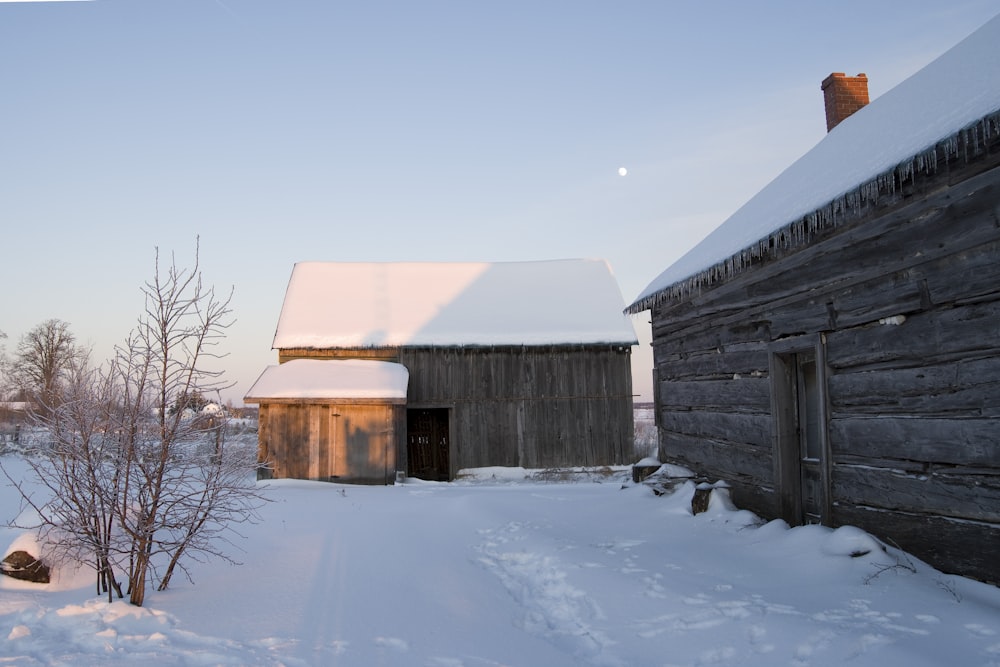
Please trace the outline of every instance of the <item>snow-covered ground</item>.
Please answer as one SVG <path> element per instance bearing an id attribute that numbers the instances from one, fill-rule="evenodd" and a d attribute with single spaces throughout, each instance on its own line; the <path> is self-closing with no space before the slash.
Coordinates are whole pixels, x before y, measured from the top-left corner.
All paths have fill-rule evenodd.
<path id="1" fill-rule="evenodd" d="M 523 470 L 487 469 L 454 483 L 409 482 L 392 487 L 362 487 L 286 480 L 267 482 L 272 500 L 263 510 L 263 522 L 247 528 L 241 567 L 218 562 L 193 565 L 194 585 L 177 576 L 168 592 L 149 592 L 144 609 L 95 597 L 91 573 L 60 572 L 51 585 L 31 585 L 0 577 L 0 665 L 424 665 L 436 667 L 618 665 L 1000 665 L 1000 589 L 938 572 L 852 528 L 788 527 L 780 522 L 762 523 L 751 513 L 734 509 L 718 491 L 707 513 L 691 514 L 692 484 L 684 483 L 671 495 L 656 495 L 649 486 L 632 484 L 627 471 L 577 476 L 573 482 L 542 481 Z M 10 515 L 19 504 L 11 488 L 0 485 L 0 506 Z M 16 474 L 24 464 L 9 454 L 2 463 Z M 3 547 L 19 539 L 15 530 L 1 529 Z"/>

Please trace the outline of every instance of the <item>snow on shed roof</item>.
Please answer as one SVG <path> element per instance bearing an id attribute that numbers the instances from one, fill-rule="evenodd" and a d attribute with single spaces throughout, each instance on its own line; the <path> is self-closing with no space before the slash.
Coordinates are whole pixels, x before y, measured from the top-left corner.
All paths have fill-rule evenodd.
<path id="1" fill-rule="evenodd" d="M 859 189 L 863 199 L 871 189 L 864 186 L 893 171 L 934 170 L 934 145 L 970 127 L 974 133 L 1000 132 L 1000 20 L 998 15 L 943 55 L 839 124 L 805 155 L 800 158 L 685 255 L 654 279 L 627 310 L 634 313 L 649 309 L 668 289 L 680 295 L 695 285 L 709 283 L 712 273 L 727 275 L 747 263 L 747 251 L 786 226 L 821 210 Z M 751 249 L 751 257 L 760 255 Z"/>
<path id="2" fill-rule="evenodd" d="M 407 394 L 408 371 L 402 364 L 372 360 L 340 360 L 294 359 L 282 364 L 268 366 L 250 389 L 244 400 L 250 403 L 259 403 L 263 400 L 280 398 L 353 399 L 405 399 Z"/>
<path id="3" fill-rule="evenodd" d="M 631 320 L 622 314 L 625 303 L 609 265 L 604 260 L 582 259 L 529 262 L 485 263 L 363 263 L 304 262 L 294 265 L 273 342 L 274 349 L 400 346 L 522 345 L 571 344 L 638 344 Z"/>

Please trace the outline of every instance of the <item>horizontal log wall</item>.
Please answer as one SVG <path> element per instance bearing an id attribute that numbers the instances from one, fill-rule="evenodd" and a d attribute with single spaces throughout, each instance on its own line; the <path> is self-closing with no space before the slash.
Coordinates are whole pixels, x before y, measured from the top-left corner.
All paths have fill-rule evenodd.
<path id="1" fill-rule="evenodd" d="M 747 270 L 738 277 L 687 299 L 658 305 L 652 312 L 661 456 L 713 477 L 732 481 L 736 502 L 769 517 L 779 516 L 778 490 L 774 485 L 768 344 L 798 335 L 825 335 L 828 378 L 832 524 L 853 523 L 896 543 L 943 569 L 1000 583 L 1000 561 L 994 557 L 1000 540 L 1000 169 L 995 168 L 967 177 L 951 172 L 926 185 L 921 196 L 886 203 L 880 210 L 825 234 L 800 250 Z"/>
<path id="2" fill-rule="evenodd" d="M 746 329 L 737 325 L 737 331 L 712 327 L 707 320 L 702 331 L 688 326 L 683 340 L 684 352 L 673 352 L 680 346 L 654 340 L 654 359 L 656 371 L 661 459 L 683 465 L 712 480 L 726 480 L 730 485 L 733 499 L 741 506 L 771 517 L 778 508 L 771 456 L 772 440 L 767 345 L 761 341 L 732 342 L 747 337 Z"/>

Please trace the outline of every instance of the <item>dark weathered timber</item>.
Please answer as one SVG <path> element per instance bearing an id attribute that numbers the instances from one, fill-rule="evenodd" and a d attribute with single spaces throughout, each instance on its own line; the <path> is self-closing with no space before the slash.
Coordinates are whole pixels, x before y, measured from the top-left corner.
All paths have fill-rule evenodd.
<path id="1" fill-rule="evenodd" d="M 665 460 L 678 462 L 710 478 L 767 486 L 773 486 L 773 470 L 771 461 L 759 447 L 727 441 L 721 441 L 668 431 L 664 431 L 661 440 L 660 456 Z"/>
<path id="2" fill-rule="evenodd" d="M 863 413 L 918 413 L 928 416 L 953 413 L 980 416 L 997 414 L 1000 409 L 1000 357 L 980 359 L 963 359 L 946 363 L 937 363 L 931 358 L 916 366 L 900 368 L 888 368 L 875 372 L 842 372 L 830 378 L 831 393 L 837 398 L 833 409 L 838 413 L 856 414 Z"/>
<path id="3" fill-rule="evenodd" d="M 676 412 L 663 410 L 660 414 L 660 425 L 671 432 L 734 443 L 756 445 L 765 449 L 758 454 L 766 457 L 770 455 L 769 451 L 772 435 L 772 421 L 769 415 L 724 412 L 708 415 L 701 411 L 690 411 Z"/>
<path id="4" fill-rule="evenodd" d="M 936 262 L 930 262 L 911 268 L 908 273 L 911 279 L 925 286 L 928 300 L 933 304 L 961 304 L 974 302 L 980 300 L 995 300 L 1000 289 L 1000 263 L 996 262 L 996 257 L 1000 256 L 1000 242 L 991 242 L 944 257 Z"/>
<path id="5" fill-rule="evenodd" d="M 1000 471 L 1000 440 L 996 418 L 976 419 L 959 419 L 912 417 L 906 418 L 879 417 L 857 418 L 834 418 L 830 423 L 831 438 L 835 444 L 834 454 L 877 457 L 887 459 L 902 459 L 946 466 L 953 465 L 976 466 Z"/>
<path id="6" fill-rule="evenodd" d="M 846 398 L 839 396 L 835 411 L 836 416 L 854 415 L 885 416 L 918 414 L 928 417 L 1000 417 L 1000 407 L 997 403 L 998 394 L 984 394 L 990 390 L 990 384 L 996 392 L 1000 392 L 1000 383 L 993 382 L 951 389 L 937 390 L 929 389 L 926 394 L 896 394 L 894 400 L 886 402 L 884 395 L 871 394 Z"/>
<path id="7" fill-rule="evenodd" d="M 691 469 L 713 481 L 725 481 L 730 487 L 731 498 L 741 507 L 765 516 L 775 516 L 779 510 L 779 498 L 774 488 L 771 462 L 768 456 L 758 448 L 729 442 L 720 442 L 666 431 L 662 431 L 659 456 L 661 460 L 673 462 Z"/>
<path id="8" fill-rule="evenodd" d="M 831 330 L 833 326 L 814 327 L 823 317 L 820 307 L 832 302 L 840 325 L 853 325 L 912 310 L 915 288 L 895 276 L 901 272 L 994 243 L 998 239 L 996 200 L 1000 195 L 1000 177 L 993 171 L 976 178 L 976 183 L 961 185 L 962 192 L 939 191 L 934 196 L 940 205 L 931 207 L 934 215 L 922 214 L 921 203 L 914 203 L 882 219 L 868 220 L 868 224 L 846 228 L 838 235 L 828 237 L 774 263 L 753 267 L 737 280 L 699 294 L 688 303 L 653 309 L 653 339 L 683 341 L 693 334 L 692 328 L 706 327 L 706 317 L 720 344 L 738 339 L 741 326 L 768 332 L 769 339 L 810 330 L 807 321 L 817 330 Z M 771 319 L 791 304 L 799 304 L 803 320 L 800 326 L 789 326 L 788 318 Z M 838 312 L 835 295 L 847 295 L 854 291 L 853 303 L 846 302 Z M 657 330 L 669 318 L 669 332 Z M 858 294 L 867 295 L 868 303 L 858 303 Z M 900 287 L 907 289 L 905 301 Z M 894 280 L 898 289 L 890 289 Z"/>
<path id="9" fill-rule="evenodd" d="M 463 468 L 499 465 L 535 468 L 580 465 L 618 465 L 631 462 L 634 431 L 630 358 L 631 349 L 623 346 L 542 346 L 534 347 L 462 348 L 402 348 L 398 360 L 409 369 L 411 381 L 407 396 L 409 406 L 450 407 L 452 418 L 454 473 Z"/>
<path id="10" fill-rule="evenodd" d="M 1000 551 L 1000 526 L 994 523 L 952 520 L 946 517 L 890 511 L 848 504 L 844 504 L 834 508 L 834 522 L 838 525 L 854 525 L 863 527 L 892 546 L 896 546 L 948 573 L 970 576 L 1000 586 L 1000 560 L 996 556 Z M 900 562 L 904 566 L 911 565 L 903 555 Z M 883 572 L 880 577 L 894 576 L 895 572 Z"/>
<path id="11" fill-rule="evenodd" d="M 765 410 L 769 400 L 769 386 L 766 378 L 755 377 L 741 378 L 737 379 L 680 382 L 669 380 L 661 380 L 659 389 L 661 402 L 664 406 L 674 408 L 692 407 L 705 408 L 713 407 L 722 408 L 736 412 L 759 412 Z"/>
<path id="12" fill-rule="evenodd" d="M 675 353 L 654 359 L 657 366 L 667 370 L 672 379 L 730 379 L 736 375 L 745 376 L 766 375 L 768 364 L 768 353 L 766 345 L 761 342 L 750 345 L 729 345 L 725 347 L 725 356 L 719 348 L 703 349 L 683 355 Z"/>
<path id="13" fill-rule="evenodd" d="M 831 481 L 826 524 L 852 523 L 894 540 L 942 569 L 998 581 L 1000 567 L 982 556 L 975 540 L 1000 546 L 1000 260 L 1000 167 L 949 170 L 921 181 L 920 187 L 835 227 L 818 231 L 811 242 L 749 266 L 726 281 L 684 297 L 674 296 L 655 305 L 651 313 L 661 458 L 731 482 L 734 500 L 766 517 L 779 517 L 790 508 L 800 507 L 795 469 L 776 479 L 776 448 L 797 446 L 797 435 L 776 439 L 771 355 L 795 354 L 794 340 L 817 341 L 823 354 L 825 468 Z M 785 452 L 783 466 L 796 466 L 799 451 Z M 798 406 L 781 406 L 784 419 L 795 419 Z M 786 386 L 783 401 L 795 400 Z"/>
<path id="14" fill-rule="evenodd" d="M 971 478 L 965 475 L 950 475 L 946 473 L 933 473 L 926 475 L 906 474 L 889 469 L 879 469 L 868 466 L 836 465 L 832 482 L 835 497 L 850 499 L 853 504 L 890 510 L 1000 523 L 1000 475 Z"/>
<path id="15" fill-rule="evenodd" d="M 936 363 L 961 361 L 967 359 L 994 357 L 1000 352 L 1000 300 L 962 306 L 934 309 L 908 315 L 904 326 L 880 325 L 876 322 L 870 326 L 850 328 L 828 333 L 828 364 L 837 370 L 868 366 L 893 367 L 920 366 L 928 360 Z"/>

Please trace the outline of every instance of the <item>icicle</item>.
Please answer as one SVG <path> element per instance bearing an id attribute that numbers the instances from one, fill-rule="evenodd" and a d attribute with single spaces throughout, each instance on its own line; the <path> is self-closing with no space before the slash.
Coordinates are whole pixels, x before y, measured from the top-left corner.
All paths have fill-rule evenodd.
<path id="1" fill-rule="evenodd" d="M 897 191 L 904 192 L 906 183 L 913 184 L 919 174 L 933 176 L 939 170 L 939 159 L 945 162 L 962 157 L 967 163 L 991 151 L 991 143 L 1000 132 L 1000 111 L 996 111 L 967 126 L 887 170 L 878 174 L 826 203 L 773 231 L 763 238 L 706 269 L 662 289 L 630 307 L 630 312 L 637 312 L 664 304 L 668 301 L 690 297 L 718 283 L 732 278 L 745 271 L 757 262 L 778 256 L 807 243 L 823 230 L 835 228 L 877 206 L 883 196 L 894 198 Z"/>
<path id="2" fill-rule="evenodd" d="M 950 158 L 954 158 L 958 156 L 959 152 L 959 137 L 962 132 L 958 132 L 947 139 L 943 142 L 946 156 Z"/>

